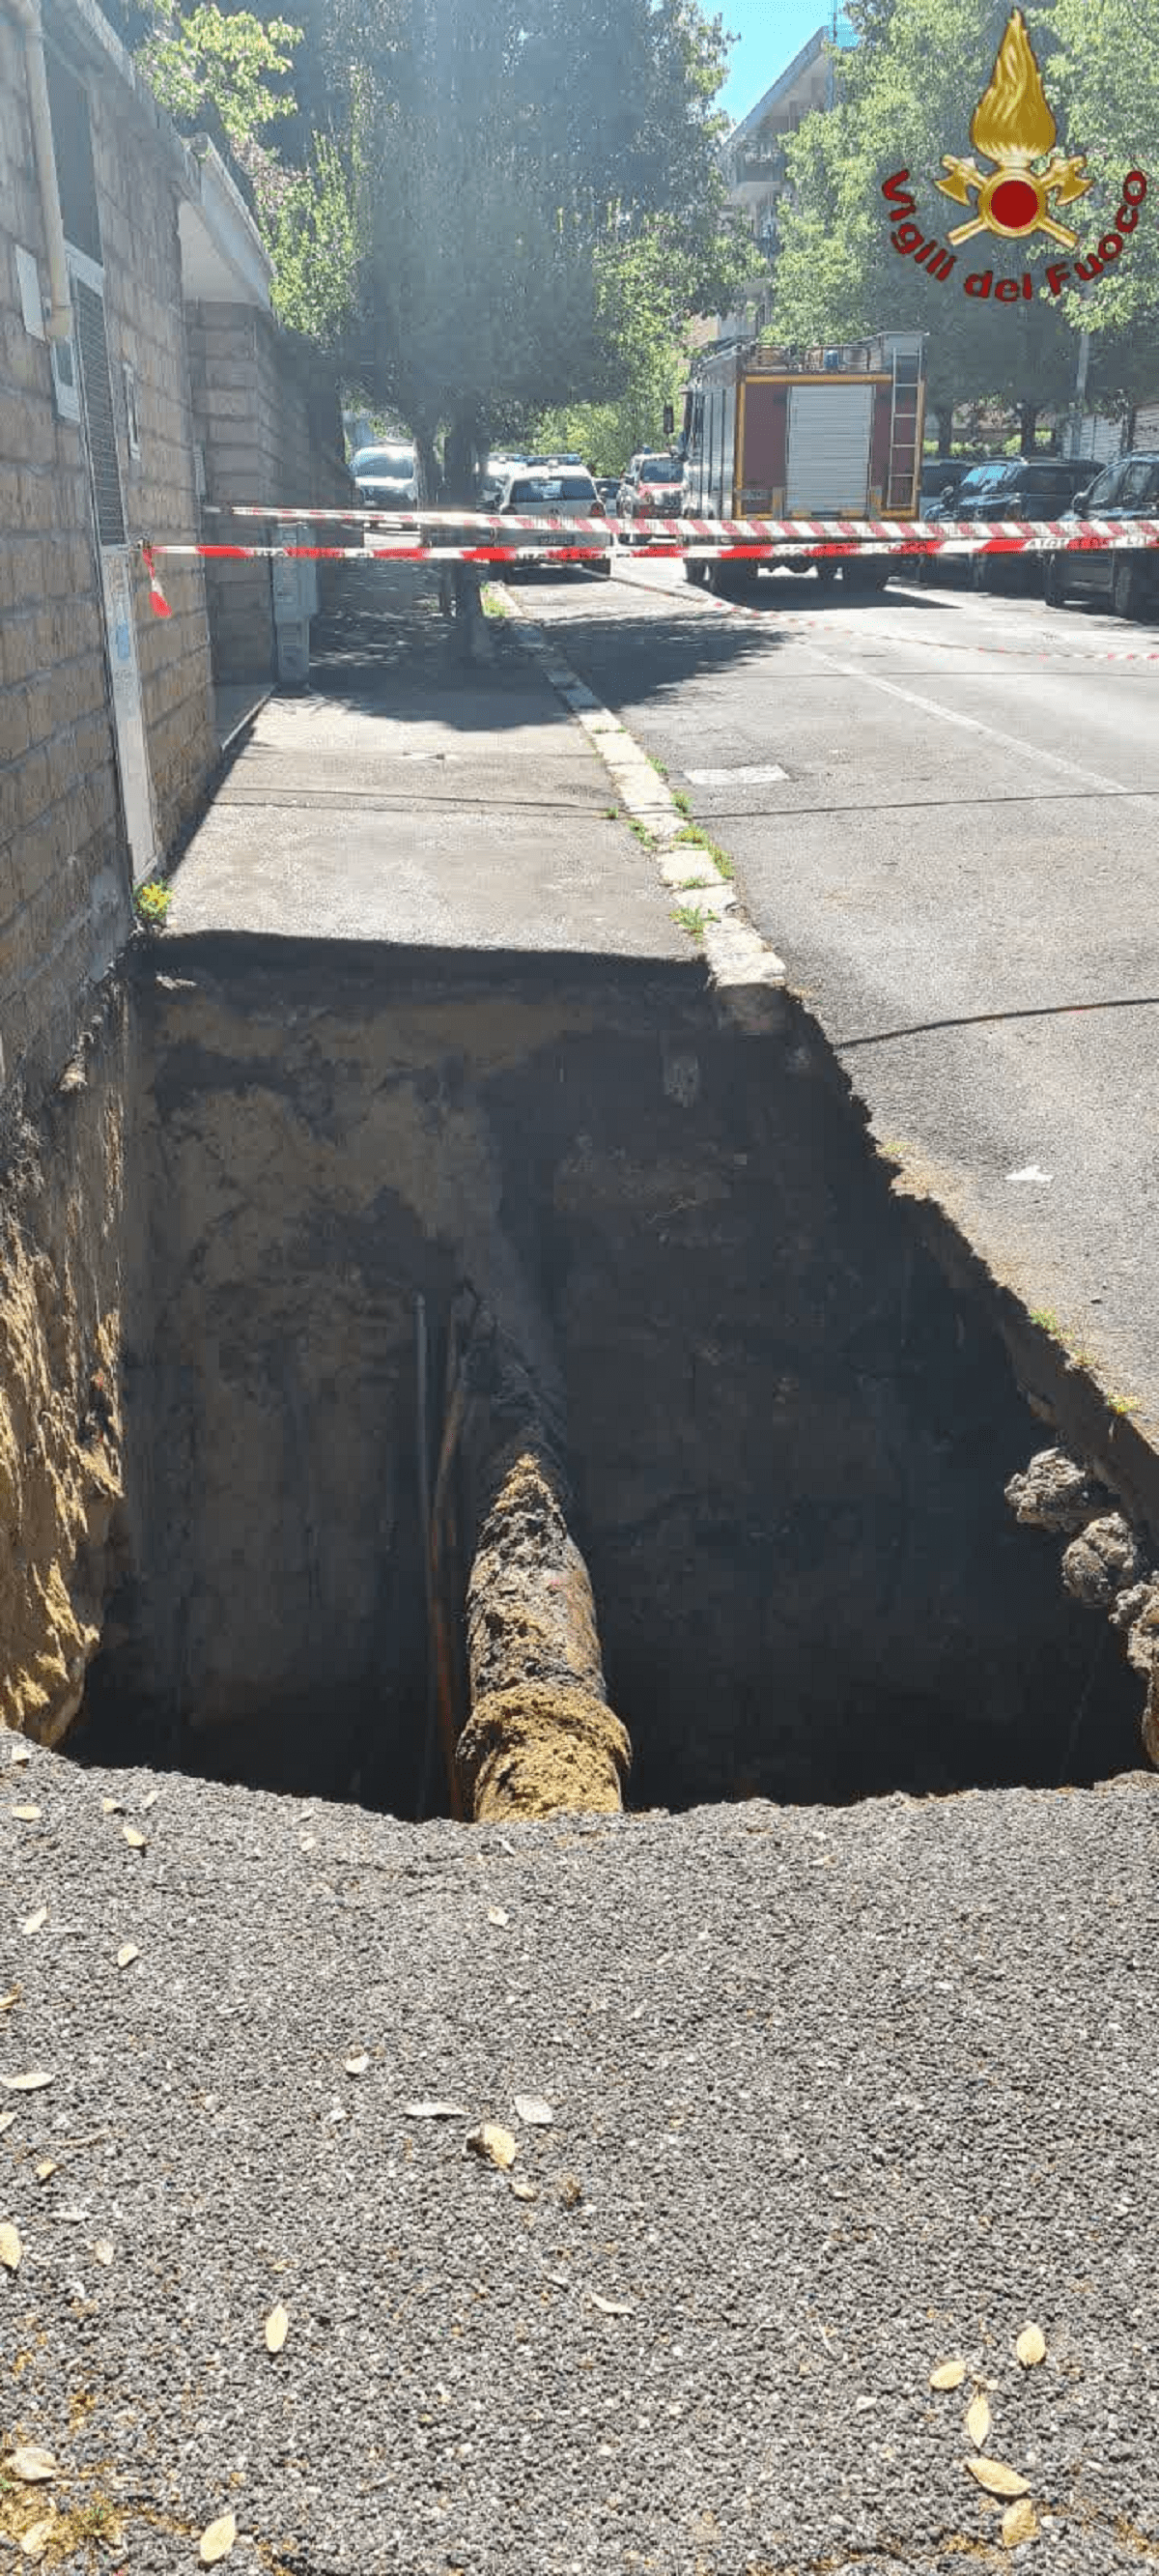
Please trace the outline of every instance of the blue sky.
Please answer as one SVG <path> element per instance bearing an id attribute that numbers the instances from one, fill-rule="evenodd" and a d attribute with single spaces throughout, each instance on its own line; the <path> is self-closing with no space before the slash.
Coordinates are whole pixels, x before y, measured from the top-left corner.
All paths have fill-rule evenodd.
<path id="1" fill-rule="evenodd" d="M 719 6 L 727 32 L 739 38 L 730 56 L 730 75 L 717 103 L 735 124 L 743 117 L 819 25 L 829 26 L 832 12 L 825 0 L 709 0 L 710 10 Z"/>

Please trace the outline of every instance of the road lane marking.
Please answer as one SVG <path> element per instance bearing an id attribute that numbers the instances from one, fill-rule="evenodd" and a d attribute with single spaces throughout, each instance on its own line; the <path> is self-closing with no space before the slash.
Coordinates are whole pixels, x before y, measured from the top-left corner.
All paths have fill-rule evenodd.
<path id="1" fill-rule="evenodd" d="M 1117 797 L 1152 799 L 1158 791 L 1150 787 L 1131 788 L 1056 753 L 1009 734 L 986 722 L 933 700 L 823 652 L 819 645 L 801 640 L 801 649 L 836 674 L 852 679 L 953 726 L 977 734 L 1024 759 L 1032 759 L 1097 790 Z"/>
<path id="2" fill-rule="evenodd" d="M 786 628 L 796 631 L 804 627 L 871 640 L 902 649 L 920 646 L 929 650 L 1025 659 L 1036 664 L 1066 662 L 1093 665 L 1106 663 L 1146 665 L 1159 662 L 1159 647 L 1108 648 L 1075 646 L 1044 646 L 1032 640 L 1009 644 L 972 641 L 964 637 L 937 637 L 914 628 L 903 634 L 884 629 L 876 619 L 870 627 L 860 618 L 856 624 L 837 616 L 787 608 L 778 611 L 774 625 L 771 611 L 694 590 L 690 592 L 674 583 L 660 584 L 623 574 L 621 583 L 657 600 L 678 600 L 686 609 L 748 619 L 778 635 Z M 943 594 L 956 612 L 970 614 L 969 605 L 953 593 Z M 1012 634 L 1025 632 L 1019 621 L 1004 618 L 1001 631 Z"/>

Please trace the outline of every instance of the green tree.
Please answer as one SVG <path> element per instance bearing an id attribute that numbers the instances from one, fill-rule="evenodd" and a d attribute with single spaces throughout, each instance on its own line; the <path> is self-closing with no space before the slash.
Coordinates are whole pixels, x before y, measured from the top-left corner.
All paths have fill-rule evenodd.
<path id="1" fill-rule="evenodd" d="M 204 0 L 182 16 L 172 7 L 159 7 L 154 28 L 140 47 L 137 59 L 160 103 L 180 125 L 190 126 L 208 103 L 217 110 L 232 148 L 244 150 L 286 112 L 286 85 L 302 29 L 276 16 L 264 20 L 245 9 L 226 15 L 209 0 Z"/>
<path id="2" fill-rule="evenodd" d="M 350 387 L 409 423 L 433 476 L 436 438 L 443 434 L 446 497 L 468 501 L 480 454 L 554 405 L 646 403 L 677 374 L 687 318 L 724 302 L 753 257 L 744 227 L 728 213 L 717 151 L 725 126 L 714 107 L 728 52 L 720 20 L 705 18 L 695 0 L 592 0 L 581 16 L 565 0 L 301 0 L 299 29 L 200 3 L 187 18 L 167 21 L 148 57 L 152 78 L 188 108 L 200 93 L 217 100 L 255 185 L 264 229 L 279 266 L 279 311 L 337 346 Z M 271 86 L 287 78 L 291 46 L 298 105 Z"/>
<path id="3" fill-rule="evenodd" d="M 689 0 L 597 0 L 580 24 L 560 0 L 369 0 L 369 15 L 359 3 L 365 35 L 366 133 L 359 201 L 359 326 L 350 355 L 369 396 L 395 405 L 427 442 L 446 425 L 449 478 L 461 496 L 467 490 L 469 456 L 531 414 L 579 400 L 615 401 L 657 361 L 658 314 L 668 339 L 717 292 L 722 260 L 735 259 L 716 156 L 721 127 L 711 108 L 725 58 L 719 22 L 705 21 Z"/>
<path id="4" fill-rule="evenodd" d="M 226 12 L 205 0 L 182 16 L 165 0 L 136 56 L 159 102 L 186 132 L 215 123 L 251 188 L 258 222 L 274 265 L 272 296 L 276 316 L 288 327 L 323 342 L 335 340 L 350 309 L 354 275 L 353 181 L 350 164 L 327 129 L 304 134 L 305 162 L 299 167 L 275 146 L 297 109 L 292 84 L 303 28 L 278 17 L 263 19 L 247 9 Z"/>
<path id="5" fill-rule="evenodd" d="M 1051 25 L 1059 80 L 1067 101 L 1068 125 L 1088 159 L 1093 188 L 1083 203 L 1085 241 L 1096 242 L 1114 228 L 1125 175 L 1139 169 L 1153 182 L 1126 250 L 1085 293 L 1067 292 L 1071 323 L 1084 323 L 1092 335 L 1092 358 L 1101 381 L 1115 387 L 1125 404 L 1159 396 L 1159 169 L 1154 165 L 1159 128 L 1159 0 L 1054 0 Z"/>
<path id="6" fill-rule="evenodd" d="M 1039 293 L 1049 263 L 1065 256 L 1055 244 L 1032 236 L 1015 263 L 983 234 L 961 251 L 953 278 L 938 282 L 891 246 L 891 208 L 880 192 L 889 175 L 908 169 L 922 238 L 941 237 L 963 217 L 935 188 L 946 153 L 969 155 L 971 121 L 1010 12 L 1001 0 L 851 0 L 859 46 L 837 58 L 839 102 L 832 114 L 809 117 L 788 149 L 792 201 L 785 207 L 775 285 L 776 335 L 805 341 L 850 337 L 883 326 L 928 331 L 929 392 L 946 445 L 954 403 L 984 393 L 1018 406 L 1026 446 L 1041 410 L 1067 404 L 1075 384 L 1079 298 Z M 1109 23 L 1139 10 L 1154 23 L 1159 0 L 1046 0 L 1026 17 L 1062 137 L 1073 132 L 1094 160 L 1101 152 L 1096 104 L 1108 132 L 1118 116 L 1114 177 L 1105 181 L 1117 205 L 1128 126 L 1122 122 L 1123 74 L 1108 65 L 1121 31 Z M 971 259 L 1001 276 L 1028 269 L 1036 290 L 1032 301 L 1007 308 L 962 292 Z M 1093 355 L 1089 394 L 1112 392 L 1122 369 L 1122 337 L 1115 338 L 1115 309 L 1100 287 L 1097 303 L 1106 343 Z M 1104 227 L 1106 198 L 1094 191 L 1072 211 L 1084 243 Z M 1104 70 L 1092 69 L 1092 33 L 1096 52 Z"/>
<path id="7" fill-rule="evenodd" d="M 578 449 L 597 473 L 617 473 L 635 450 L 663 443 L 664 405 L 671 403 L 679 416 L 689 360 L 689 322 L 695 313 L 730 308 L 742 284 L 759 270 L 759 260 L 747 230 L 721 231 L 710 264 L 690 259 L 676 227 L 664 218 L 654 218 L 626 242 L 596 254 L 597 326 L 610 354 L 599 368 L 611 388 L 605 399 L 546 409 L 534 418 L 531 441 L 537 448 Z"/>

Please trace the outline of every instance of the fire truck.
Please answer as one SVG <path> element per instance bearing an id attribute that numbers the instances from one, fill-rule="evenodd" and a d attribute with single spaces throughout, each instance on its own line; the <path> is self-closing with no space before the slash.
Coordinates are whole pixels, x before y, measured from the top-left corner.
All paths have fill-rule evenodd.
<path id="1" fill-rule="evenodd" d="M 696 358 L 686 394 L 681 450 L 685 468 L 685 507 L 689 516 L 729 519 L 831 519 L 882 516 L 903 521 L 918 516 L 925 404 L 925 334 L 905 332 L 879 335 L 843 346 L 795 353 L 783 347 L 752 341 L 711 345 Z M 756 584 L 758 564 L 707 564 L 685 559 L 687 578 L 734 596 Z M 839 567 L 849 588 L 880 590 L 890 574 L 890 558 L 843 559 Z M 839 563 L 829 560 L 814 567 L 823 582 L 835 579 Z"/>

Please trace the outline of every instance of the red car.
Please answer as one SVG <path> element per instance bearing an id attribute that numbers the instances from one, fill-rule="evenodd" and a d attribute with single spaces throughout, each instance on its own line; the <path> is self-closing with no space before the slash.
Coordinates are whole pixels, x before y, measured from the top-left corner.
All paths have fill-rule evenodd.
<path id="1" fill-rule="evenodd" d="M 617 508 L 617 533 L 621 542 L 631 543 L 633 522 L 655 518 L 675 518 L 683 514 L 684 477 L 681 462 L 667 453 L 642 453 L 633 457 L 620 485 Z"/>

